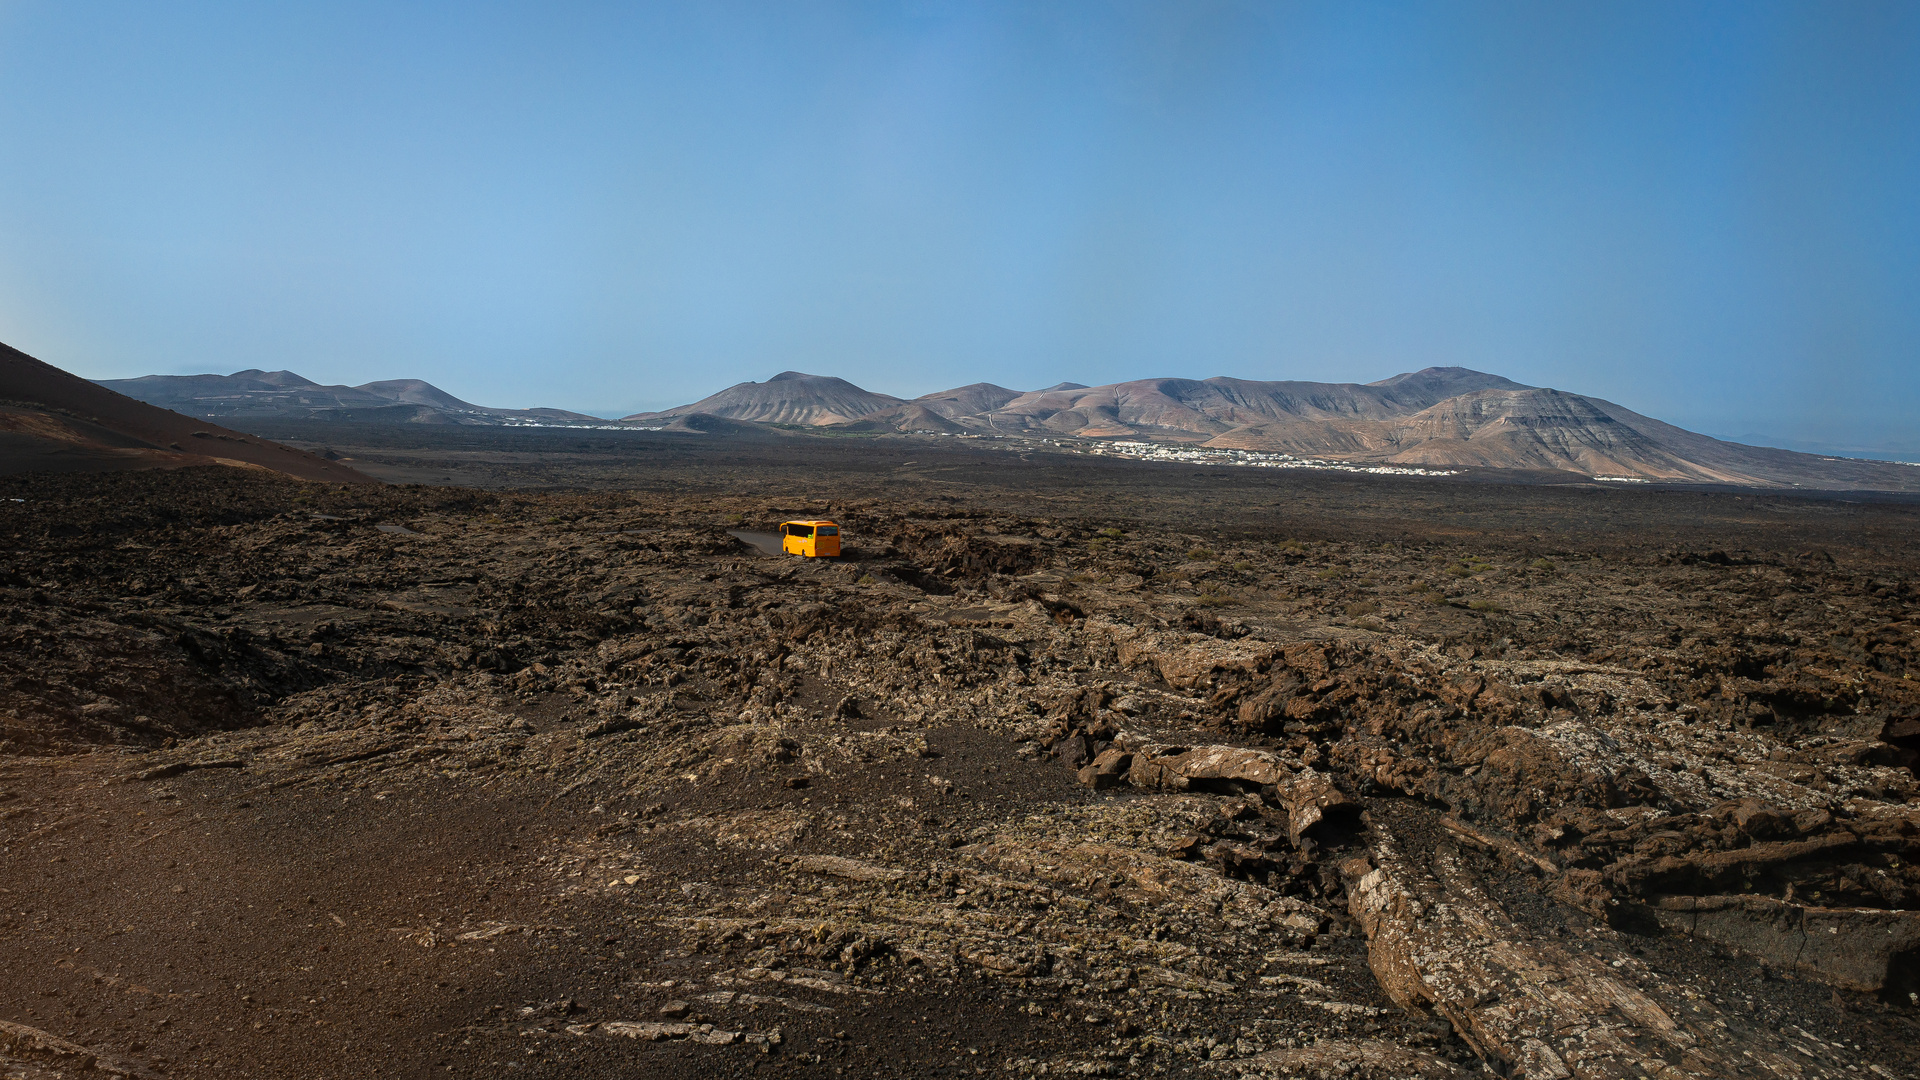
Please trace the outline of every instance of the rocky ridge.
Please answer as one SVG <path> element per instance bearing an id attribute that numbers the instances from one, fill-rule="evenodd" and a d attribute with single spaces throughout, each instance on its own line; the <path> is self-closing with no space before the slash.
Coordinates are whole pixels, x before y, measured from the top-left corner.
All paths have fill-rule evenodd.
<path id="1" fill-rule="evenodd" d="M 1146 379 L 1092 387 L 1069 384 L 1024 394 L 981 383 L 905 401 L 869 393 L 841 380 L 788 372 L 763 383 L 745 383 L 678 409 L 626 418 L 652 420 L 700 416 L 823 427 L 846 433 L 983 434 L 1104 440 L 1143 439 L 1220 449 L 1268 452 L 1343 463 L 1564 473 L 1605 480 L 1844 490 L 1920 491 L 1920 470 L 1904 464 L 1836 458 L 1725 442 L 1669 425 L 1602 399 L 1524 384 L 1462 367 L 1430 368 L 1363 385 L 1292 381 Z"/>

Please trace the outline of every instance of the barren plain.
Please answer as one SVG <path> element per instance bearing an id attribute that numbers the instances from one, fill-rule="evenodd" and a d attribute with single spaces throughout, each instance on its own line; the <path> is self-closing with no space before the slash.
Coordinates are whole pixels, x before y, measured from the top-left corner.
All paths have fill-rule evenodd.
<path id="1" fill-rule="evenodd" d="M 1219 469 L 983 449 L 954 440 L 440 431 L 314 426 L 256 433 L 330 450 L 391 487 L 316 485 L 224 468 L 0 479 L 0 1076 L 458 1076 L 1909 1077 L 1920 1075 L 1920 787 L 1917 783 L 1920 513 L 1911 502 Z M 769 557 L 734 537 L 794 516 L 843 524 L 849 555 L 833 562 Z"/>

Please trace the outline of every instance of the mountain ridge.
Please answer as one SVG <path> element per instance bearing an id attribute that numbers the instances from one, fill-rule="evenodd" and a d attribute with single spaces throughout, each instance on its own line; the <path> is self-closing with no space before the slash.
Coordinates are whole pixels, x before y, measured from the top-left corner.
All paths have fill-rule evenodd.
<path id="1" fill-rule="evenodd" d="M 633 414 L 614 421 L 553 409 L 494 409 L 473 405 L 419 379 L 382 380 L 355 387 L 323 386 L 293 372 L 249 369 L 229 375 L 152 376 L 97 384 L 179 412 L 241 419 L 283 417 L 372 422 L 484 425 L 603 426 L 613 423 L 662 430 L 733 437 L 761 431 L 1023 435 L 1101 440 L 1132 439 L 1359 464 L 1555 472 L 1611 480 L 1831 490 L 1920 491 L 1920 468 L 1900 463 L 1831 456 L 1725 441 L 1671 425 L 1599 398 L 1523 383 L 1465 367 L 1438 365 L 1366 383 L 1164 377 L 1088 386 L 1069 382 L 1027 392 L 982 382 L 905 399 L 866 390 L 842 378 L 787 369 L 761 382 L 743 382 L 677 408 Z"/>
<path id="2" fill-rule="evenodd" d="M 242 419 L 313 419 L 350 421 L 479 425 L 546 424 L 605 424 L 601 418 L 555 409 L 503 409 L 474 405 L 419 379 L 382 380 L 354 386 L 320 384 L 287 370 L 269 372 L 254 368 L 227 375 L 153 375 L 121 380 L 95 380 L 97 385 L 153 405 L 196 416 Z"/>
<path id="3" fill-rule="evenodd" d="M 906 400 L 869 392 L 838 378 L 786 371 L 762 383 L 743 383 L 689 405 L 628 418 L 638 420 L 709 414 L 738 421 L 810 426 L 853 433 L 903 432 L 1053 436 L 1093 439 L 1137 439 L 1328 460 L 1341 463 L 1561 472 L 1594 479 L 1829 490 L 1920 491 L 1920 468 L 1725 442 L 1648 417 L 1603 399 L 1523 383 L 1463 367 L 1431 367 L 1363 384 L 1284 380 L 1149 378 L 1095 386 L 1067 383 L 1023 393 L 981 382 Z"/>

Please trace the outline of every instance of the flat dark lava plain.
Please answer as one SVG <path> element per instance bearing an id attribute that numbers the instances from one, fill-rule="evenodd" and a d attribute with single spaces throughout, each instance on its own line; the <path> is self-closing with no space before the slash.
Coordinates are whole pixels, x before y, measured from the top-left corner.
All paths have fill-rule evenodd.
<path id="1" fill-rule="evenodd" d="M 0 479 L 0 1077 L 734 1076 L 1909 1077 L 1920 1075 L 1920 665 L 1920 506 L 1898 500 L 1153 465 L 949 439 L 707 439 L 689 435 L 277 425 L 257 434 L 323 450 L 396 486 L 343 488 L 221 469 Z M 768 556 L 729 537 L 799 515 L 841 522 L 849 555 L 833 562 Z"/>

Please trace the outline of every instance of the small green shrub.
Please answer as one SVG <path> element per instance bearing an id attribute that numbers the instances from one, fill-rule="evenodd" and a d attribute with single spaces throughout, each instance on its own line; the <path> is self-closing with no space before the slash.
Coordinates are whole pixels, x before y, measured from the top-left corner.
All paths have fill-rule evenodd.
<path id="1" fill-rule="evenodd" d="M 1125 533 L 1120 529 L 1116 527 L 1110 527 L 1100 530 L 1099 535 L 1110 540 L 1118 540 L 1124 537 Z"/>
<path id="2" fill-rule="evenodd" d="M 1242 560 L 1234 563 L 1232 568 L 1237 571 L 1244 572 L 1251 570 L 1254 566 L 1251 562 Z"/>
<path id="3" fill-rule="evenodd" d="M 1192 561 L 1214 561 L 1217 555 L 1210 549 L 1203 547 L 1195 547 L 1187 553 L 1187 558 Z"/>
<path id="4" fill-rule="evenodd" d="M 857 584 L 868 585 L 879 584 L 878 580 L 871 574 L 864 574 L 857 580 Z"/>
<path id="5" fill-rule="evenodd" d="M 1211 607 L 1229 606 L 1239 603 L 1238 599 L 1223 590 L 1211 587 L 1207 587 L 1202 589 L 1196 601 L 1199 605 Z"/>
<path id="6" fill-rule="evenodd" d="M 1531 569 L 1546 573 L 1552 573 L 1557 571 L 1557 565 L 1550 560 L 1545 558 L 1541 558 L 1534 561 L 1530 566 Z"/>
<path id="7" fill-rule="evenodd" d="M 1330 581 L 1338 579 L 1342 576 L 1342 571 L 1336 567 L 1328 567 L 1313 574 L 1314 578 L 1325 581 Z"/>
<path id="8" fill-rule="evenodd" d="M 1344 610 L 1347 616 L 1356 618 L 1374 615 L 1380 610 L 1378 603 L 1370 600 L 1361 600 L 1347 605 Z"/>

